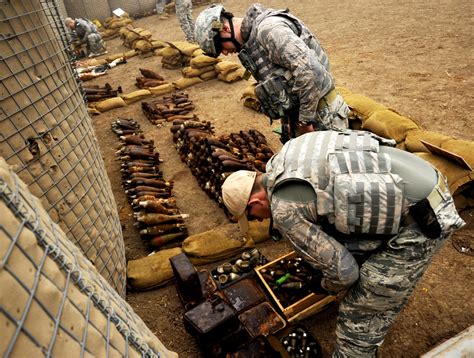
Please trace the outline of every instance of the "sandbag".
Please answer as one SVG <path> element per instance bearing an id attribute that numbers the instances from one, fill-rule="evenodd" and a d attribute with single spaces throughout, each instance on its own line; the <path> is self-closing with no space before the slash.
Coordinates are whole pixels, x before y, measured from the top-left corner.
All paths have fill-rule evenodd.
<path id="1" fill-rule="evenodd" d="M 245 69 L 241 68 L 234 71 L 232 71 L 224 73 L 220 73 L 218 74 L 218 78 L 219 80 L 224 82 L 231 83 L 241 80 L 245 71 Z"/>
<path id="2" fill-rule="evenodd" d="M 95 108 L 101 112 L 105 112 L 110 110 L 113 109 L 121 107 L 126 106 L 126 102 L 120 97 L 114 97 L 95 103 Z"/>
<path id="3" fill-rule="evenodd" d="M 199 55 L 197 56 L 192 58 L 190 62 L 191 66 L 197 68 L 205 67 L 211 65 L 213 65 L 219 62 L 220 60 L 216 58 L 204 55 Z"/>
<path id="4" fill-rule="evenodd" d="M 221 61 L 214 66 L 217 73 L 223 73 L 224 75 L 229 72 L 232 71 L 236 70 L 242 67 L 238 65 L 239 64 L 229 61 Z"/>
<path id="5" fill-rule="evenodd" d="M 182 72 L 183 76 L 189 78 L 194 77 L 198 77 L 203 74 L 210 71 L 214 71 L 214 66 L 210 65 L 211 66 L 208 66 L 200 68 L 194 68 L 189 66 L 182 69 Z"/>
<path id="6" fill-rule="evenodd" d="M 152 44 L 148 41 L 143 39 L 139 39 L 141 40 L 136 41 L 133 47 L 139 54 L 141 54 L 149 52 L 152 50 Z"/>
<path id="7" fill-rule="evenodd" d="M 175 87 L 179 89 L 183 89 L 189 87 L 203 82 L 203 80 L 198 77 L 193 77 L 191 78 L 181 78 L 174 82 L 173 83 Z"/>
<path id="8" fill-rule="evenodd" d="M 132 92 L 121 96 L 126 103 L 126 104 L 130 104 L 140 100 L 147 97 L 151 95 L 153 93 L 149 90 L 145 89 L 139 89 L 141 90 L 134 91 Z"/>
<path id="9" fill-rule="evenodd" d="M 138 55 L 137 51 L 133 49 L 133 50 L 128 51 L 123 54 L 123 56 L 127 59 L 135 56 Z"/>
<path id="10" fill-rule="evenodd" d="M 170 83 L 168 83 L 154 87 L 151 87 L 147 89 L 154 95 L 161 95 L 174 91 L 175 89 L 174 85 Z"/>
<path id="11" fill-rule="evenodd" d="M 199 78 L 200 78 L 205 81 L 207 81 L 216 78 L 218 76 L 216 72 L 213 70 L 206 72 L 200 75 Z"/>
<path id="12" fill-rule="evenodd" d="M 192 58 L 193 56 L 193 58 L 201 55 L 205 55 L 205 52 L 200 48 L 199 48 L 193 52 L 191 56 Z"/>
<path id="13" fill-rule="evenodd" d="M 151 46 L 152 44 L 153 49 L 158 49 L 166 47 L 167 45 L 164 41 L 158 40 L 155 40 L 151 41 Z"/>
<path id="14" fill-rule="evenodd" d="M 410 130 L 415 130 L 419 129 L 418 125 L 410 119 L 400 115 L 389 109 L 377 111 L 370 115 L 366 120 L 362 120 L 362 129 L 370 131 L 383 137 L 393 139 L 397 142 L 403 141 Z"/>
<path id="15" fill-rule="evenodd" d="M 161 250 L 149 256 L 134 260 L 129 260 L 127 264 L 127 279 L 130 287 L 137 290 L 146 290 L 158 287 L 164 285 L 173 279 L 173 273 L 169 259 L 183 252 L 181 248 L 177 247 L 165 250 Z"/>
<path id="16" fill-rule="evenodd" d="M 250 238 L 243 237 L 240 232 L 237 224 L 227 224 L 202 233 L 190 236 L 183 241 L 182 246 L 183 251 L 190 259 L 193 264 L 200 265 L 210 263 L 231 257 L 245 250 L 255 246 L 255 242 Z"/>
<path id="17" fill-rule="evenodd" d="M 365 119 L 369 117 L 377 111 L 385 110 L 388 108 L 383 105 L 369 98 L 359 94 L 354 94 L 347 89 L 343 87 L 336 87 L 336 89 L 341 95 L 352 111 L 360 118 Z"/>
<path id="18" fill-rule="evenodd" d="M 113 61 L 119 58 L 124 57 L 124 53 L 115 53 L 117 54 L 113 54 L 109 55 L 105 58 L 108 63 Z"/>
<path id="19" fill-rule="evenodd" d="M 443 142 L 452 138 L 446 135 L 437 132 L 420 130 L 414 130 L 407 133 L 405 140 L 406 149 L 411 152 L 429 152 L 428 148 L 420 141 L 423 140 L 432 144 L 436 146 L 440 146 Z"/>
<path id="20" fill-rule="evenodd" d="M 178 55 L 180 55 L 180 51 L 174 48 L 168 46 L 158 50 L 159 51 L 155 51 L 155 55 L 156 54 L 163 57 L 170 57 Z"/>
<path id="21" fill-rule="evenodd" d="M 190 43 L 185 41 L 174 41 L 170 43 L 170 44 L 178 49 L 182 54 L 186 56 L 191 57 L 194 52 L 198 49 L 199 49 L 199 45 Z"/>
<path id="22" fill-rule="evenodd" d="M 441 143 L 441 148 L 456 154 L 464 158 L 471 167 L 474 168 L 474 142 L 465 140 L 457 139 L 451 139 Z"/>
<path id="23" fill-rule="evenodd" d="M 248 237 L 256 244 L 263 242 L 271 238 L 269 231 L 270 227 L 270 219 L 266 219 L 262 221 L 261 222 L 256 220 L 252 221 L 249 221 L 249 228 L 247 234 L 246 232 L 247 237 Z"/>
<path id="24" fill-rule="evenodd" d="M 170 351 L 163 345 L 131 307 L 97 271 L 93 265 L 67 237 L 60 227 L 53 221 L 41 204 L 40 200 L 31 194 L 26 185 L 9 168 L 4 160 L 0 158 L 0 210 L 2 214 L 0 236 L 0 282 L 1 292 L 0 296 L 2 337 L 0 352 L 2 356 L 21 357 L 77 357 L 81 356 L 100 357 L 110 356 L 145 357 L 177 357 L 176 353 Z"/>

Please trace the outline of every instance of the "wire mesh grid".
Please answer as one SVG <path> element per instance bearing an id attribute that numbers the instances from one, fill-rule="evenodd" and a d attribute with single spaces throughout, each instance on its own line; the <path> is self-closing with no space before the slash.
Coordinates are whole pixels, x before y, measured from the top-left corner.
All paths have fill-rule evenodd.
<path id="1" fill-rule="evenodd" d="M 0 356 L 117 356 L 176 357 L 175 353 L 168 351 L 130 307 L 96 270 L 75 245 L 70 242 L 58 226 L 53 222 L 40 203 L 14 173 L 8 170 L 5 161 L 0 160 L 0 209 L 2 213 L 2 224 L 0 228 L 0 283 L 3 291 L 0 297 L 0 324 L 3 328 L 0 343 Z"/>
<path id="2" fill-rule="evenodd" d="M 120 224 L 115 202 L 97 142 L 81 91 L 68 57 L 67 38 L 66 30 L 60 18 L 56 0 L 44 1 L 24 1 L 0 2 L 0 51 L 1 55 L 0 68 L 1 83 L 0 88 L 0 153 L 28 185 L 31 191 L 42 200 L 44 206 L 50 215 L 96 266 L 100 272 L 123 297 L 125 293 L 125 256 Z"/>

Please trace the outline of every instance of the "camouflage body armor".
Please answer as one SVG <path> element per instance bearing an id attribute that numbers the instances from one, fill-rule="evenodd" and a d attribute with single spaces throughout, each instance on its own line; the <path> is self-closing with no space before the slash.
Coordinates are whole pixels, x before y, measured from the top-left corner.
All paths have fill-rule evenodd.
<path id="1" fill-rule="evenodd" d="M 274 189 L 284 181 L 297 179 L 306 181 L 311 184 L 317 195 L 317 215 L 326 216 L 330 224 L 334 224 L 338 231 L 347 234 L 353 233 L 395 235 L 399 230 L 401 219 L 408 205 L 403 193 L 402 179 L 391 171 L 391 163 L 388 155 L 379 152 L 379 141 L 377 136 L 371 133 L 362 131 L 326 131 L 308 135 L 304 135 L 288 142 L 282 149 L 279 155 L 273 157 L 267 165 L 267 188 L 270 201 Z"/>

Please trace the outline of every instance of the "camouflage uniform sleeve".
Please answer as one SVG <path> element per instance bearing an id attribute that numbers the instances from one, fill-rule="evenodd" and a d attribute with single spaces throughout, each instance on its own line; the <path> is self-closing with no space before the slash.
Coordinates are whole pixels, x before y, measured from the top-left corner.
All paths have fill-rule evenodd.
<path id="1" fill-rule="evenodd" d="M 80 39 L 83 43 L 87 40 L 87 36 L 91 33 L 92 33 L 92 29 L 90 25 L 88 23 L 81 19 L 77 19 L 76 21 L 76 25 L 75 29 L 76 33 Z"/>
<path id="2" fill-rule="evenodd" d="M 334 82 L 332 77 L 326 68 L 316 57 L 313 52 L 293 30 L 285 20 L 277 17 L 270 17 L 260 23 L 257 39 L 259 43 L 265 50 L 268 54 L 270 61 L 291 71 L 294 78 L 294 82 L 292 92 L 298 96 L 300 102 L 299 115 L 299 121 L 309 121 L 317 119 L 317 106 L 319 101 L 328 91 L 334 87 Z"/>
<path id="3" fill-rule="evenodd" d="M 315 223 L 317 218 L 315 203 L 303 203 L 284 200 L 274 196 L 272 199 L 271 209 L 274 222 L 274 227 L 280 231 L 284 238 L 288 239 L 299 255 L 313 267 L 323 272 L 322 287 L 331 293 L 335 293 L 351 286 L 359 278 L 359 266 L 350 252 L 332 237 L 328 235 Z"/>

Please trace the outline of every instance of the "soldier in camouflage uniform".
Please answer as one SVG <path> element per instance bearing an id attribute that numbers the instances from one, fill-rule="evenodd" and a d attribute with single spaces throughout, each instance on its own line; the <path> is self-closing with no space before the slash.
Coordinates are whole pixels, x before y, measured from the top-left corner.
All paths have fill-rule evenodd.
<path id="1" fill-rule="evenodd" d="M 96 25 L 89 20 L 85 18 L 71 19 L 73 18 L 66 18 L 65 23 L 67 27 L 77 35 L 77 37 L 82 44 L 86 44 L 87 51 L 87 55 L 90 57 L 98 56 L 105 53 L 105 44 L 102 37 L 99 33 Z"/>
<path id="2" fill-rule="evenodd" d="M 176 12 L 181 27 L 185 35 L 186 42 L 195 43 L 194 34 L 194 23 L 192 17 L 192 0 L 175 0 L 175 4 Z"/>
<path id="3" fill-rule="evenodd" d="M 334 357 L 374 357 L 392 323 L 407 302 L 416 284 L 426 269 L 434 254 L 453 232 L 465 224 L 457 212 L 443 176 L 428 163 L 413 154 L 385 145 L 394 143 L 368 132 L 358 131 L 329 131 L 307 133 L 290 141 L 268 162 L 265 174 L 240 170 L 227 178 L 222 187 L 222 194 L 225 205 L 238 220 L 243 232 L 249 227 L 246 220 L 272 218 L 275 228 L 287 239 L 302 258 L 324 275 L 320 285 L 332 294 L 349 289 L 340 305 L 336 331 L 337 339 Z"/>
<path id="4" fill-rule="evenodd" d="M 236 18 L 221 5 L 213 5 L 202 12 L 196 20 L 195 33 L 196 41 L 208 55 L 218 56 L 221 52 L 225 55 L 239 51 L 239 59 L 245 67 L 259 83 L 256 89 L 256 95 L 261 103 L 263 112 L 273 119 L 282 118 L 295 119 L 292 136 L 317 129 L 344 129 L 348 127 L 348 118 L 349 109 L 342 97 L 335 91 L 335 81 L 330 71 L 329 59 L 317 38 L 303 22 L 285 10 L 267 9 L 259 4 L 254 4 L 248 10 L 244 18 Z"/>

